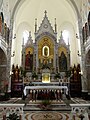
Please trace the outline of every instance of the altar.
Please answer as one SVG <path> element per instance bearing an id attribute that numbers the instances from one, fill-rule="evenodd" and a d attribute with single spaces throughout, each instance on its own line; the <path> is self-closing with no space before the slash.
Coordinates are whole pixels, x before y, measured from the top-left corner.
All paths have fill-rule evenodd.
<path id="1" fill-rule="evenodd" d="M 64 94 L 68 95 L 68 87 L 66 86 L 25 86 L 24 90 L 23 93 L 24 91 L 24 96 L 26 96 L 29 92 L 29 90 L 33 91 L 34 93 L 38 90 L 44 90 L 42 91 L 49 90 L 55 90 L 53 91 L 58 90 L 60 90 L 62 92 L 63 90 Z"/>

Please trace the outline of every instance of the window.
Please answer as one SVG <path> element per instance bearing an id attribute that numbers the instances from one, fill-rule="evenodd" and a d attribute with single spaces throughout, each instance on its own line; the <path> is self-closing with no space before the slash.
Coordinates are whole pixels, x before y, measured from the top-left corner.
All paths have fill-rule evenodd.
<path id="1" fill-rule="evenodd" d="M 68 45 L 70 34 L 69 36 L 69 31 L 65 30 L 64 30 L 62 34 L 64 40 L 66 44 L 67 45 Z"/>
<path id="2" fill-rule="evenodd" d="M 24 46 L 26 44 L 29 36 L 29 33 L 26 29 L 23 33 L 24 42 Z"/>

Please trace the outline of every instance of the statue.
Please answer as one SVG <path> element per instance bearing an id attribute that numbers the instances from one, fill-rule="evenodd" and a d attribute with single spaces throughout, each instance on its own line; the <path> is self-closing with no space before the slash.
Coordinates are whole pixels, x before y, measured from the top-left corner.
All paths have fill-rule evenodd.
<path id="1" fill-rule="evenodd" d="M 44 49 L 44 55 L 47 56 L 48 54 L 48 50 L 46 46 Z"/>
<path id="2" fill-rule="evenodd" d="M 29 50 L 27 56 L 26 54 L 25 63 L 25 69 L 31 71 L 32 71 L 33 67 L 33 55 L 29 53 L 31 52 Z"/>
<path id="3" fill-rule="evenodd" d="M 67 69 L 67 59 L 64 53 L 65 52 L 62 52 L 60 57 L 59 58 L 59 67 L 60 71 L 66 71 Z"/>
<path id="4" fill-rule="evenodd" d="M 18 82 L 19 78 L 19 71 L 18 64 L 15 69 L 15 80 L 17 80 Z"/>

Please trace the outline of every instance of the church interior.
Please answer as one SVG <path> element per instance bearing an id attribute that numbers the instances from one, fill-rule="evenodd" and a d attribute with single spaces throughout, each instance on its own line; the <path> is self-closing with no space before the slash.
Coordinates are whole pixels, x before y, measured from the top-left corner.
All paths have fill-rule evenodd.
<path id="1" fill-rule="evenodd" d="M 0 0 L 0 120 L 62 120 L 90 120 L 90 0 L 28 0 Z"/>

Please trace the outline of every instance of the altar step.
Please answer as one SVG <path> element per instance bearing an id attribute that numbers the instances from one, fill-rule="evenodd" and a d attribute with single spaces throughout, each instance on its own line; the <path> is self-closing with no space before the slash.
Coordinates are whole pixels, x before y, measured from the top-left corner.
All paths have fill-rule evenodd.
<path id="1" fill-rule="evenodd" d="M 68 106 L 65 104 L 51 104 L 48 110 L 49 111 L 71 111 L 71 110 L 70 106 Z M 24 107 L 24 111 L 45 111 L 45 109 L 42 109 L 38 107 L 40 104 L 26 104 Z"/>

